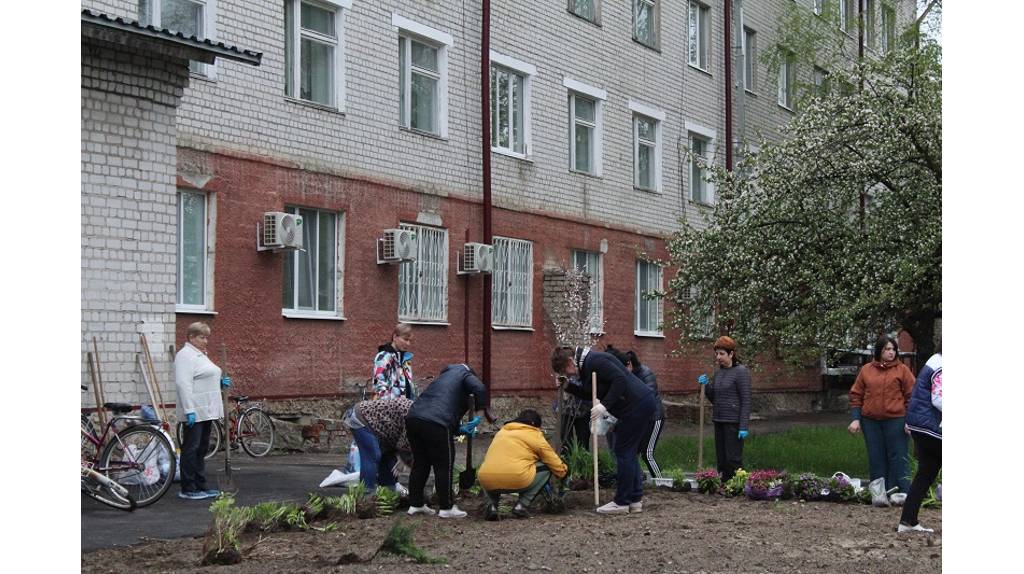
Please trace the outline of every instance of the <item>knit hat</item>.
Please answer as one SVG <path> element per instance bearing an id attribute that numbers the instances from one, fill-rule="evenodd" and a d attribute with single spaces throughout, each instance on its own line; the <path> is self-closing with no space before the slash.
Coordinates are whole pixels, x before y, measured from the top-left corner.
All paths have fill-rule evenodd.
<path id="1" fill-rule="evenodd" d="M 731 337 L 722 335 L 715 342 L 713 348 L 716 349 L 722 349 L 728 351 L 735 351 L 737 347 L 736 343 Z"/>

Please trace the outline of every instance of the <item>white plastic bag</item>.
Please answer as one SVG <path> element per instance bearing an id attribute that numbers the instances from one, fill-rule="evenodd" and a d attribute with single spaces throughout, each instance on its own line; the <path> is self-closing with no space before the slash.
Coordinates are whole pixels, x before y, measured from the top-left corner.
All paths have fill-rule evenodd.
<path id="1" fill-rule="evenodd" d="M 359 472 L 345 473 L 335 468 L 319 485 L 322 488 L 333 486 L 342 486 L 348 483 L 359 482 Z"/>
<path id="2" fill-rule="evenodd" d="M 613 430 L 614 426 L 617 422 L 617 418 L 610 414 L 606 413 L 592 421 L 592 433 L 598 436 L 604 436 Z"/>
<path id="3" fill-rule="evenodd" d="M 891 505 L 886 490 L 884 477 L 881 477 L 870 482 L 868 487 L 872 498 L 872 505 L 878 507 L 888 507 Z"/>
<path id="4" fill-rule="evenodd" d="M 132 444 L 127 445 L 125 449 L 126 456 L 126 460 L 137 461 L 142 462 L 144 466 L 141 472 L 131 471 L 127 471 L 117 472 L 116 480 L 122 484 L 127 485 L 142 485 L 147 486 L 156 483 L 160 478 L 160 470 L 158 462 L 158 452 L 152 451 L 153 447 L 151 442 L 151 446 L 146 449 L 147 452 L 140 451 L 136 445 Z"/>

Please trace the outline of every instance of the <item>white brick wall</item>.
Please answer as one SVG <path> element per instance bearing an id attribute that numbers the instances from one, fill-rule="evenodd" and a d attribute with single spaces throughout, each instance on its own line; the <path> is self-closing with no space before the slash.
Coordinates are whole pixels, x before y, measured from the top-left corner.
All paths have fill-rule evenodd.
<path id="1" fill-rule="evenodd" d="M 168 347 L 174 340 L 176 260 L 176 104 L 188 79 L 187 70 L 119 46 L 117 53 L 108 45 L 82 41 L 82 175 L 81 204 L 82 352 L 92 352 L 94 336 L 100 353 L 104 395 L 107 401 L 149 402 L 135 356 L 142 351 L 138 333 L 146 332 L 166 401 L 175 400 Z M 82 381 L 91 389 L 82 395 L 82 407 L 95 406 L 88 369 L 83 358 Z"/>

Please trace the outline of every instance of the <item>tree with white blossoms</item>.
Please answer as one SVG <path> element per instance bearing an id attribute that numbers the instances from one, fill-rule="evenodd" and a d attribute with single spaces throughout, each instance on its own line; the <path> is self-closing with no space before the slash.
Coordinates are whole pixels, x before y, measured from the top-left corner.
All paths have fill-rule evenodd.
<path id="1" fill-rule="evenodd" d="M 583 271 L 574 267 L 560 269 L 564 282 L 563 286 L 564 290 L 559 293 L 548 312 L 555 335 L 556 342 L 560 345 L 571 346 L 584 346 L 593 345 L 596 338 L 591 332 L 590 305 L 590 275 Z"/>
<path id="2" fill-rule="evenodd" d="M 669 323 L 681 331 L 681 343 L 706 339 L 706 321 L 711 310 L 717 333 L 728 333 L 739 341 L 746 354 L 766 353 L 805 364 L 829 348 L 861 347 L 881 334 L 905 329 L 917 343 L 919 362 L 932 354 L 934 321 L 941 316 L 941 49 L 933 40 L 910 32 L 884 58 L 868 58 L 845 71 L 835 70 L 835 80 L 863 88 L 846 94 L 832 93 L 802 99 L 802 109 L 783 130 L 778 144 L 761 140 L 759 152 L 745 156 L 732 172 L 708 165 L 718 197 L 702 228 L 685 226 L 668 241 L 672 263 L 679 271 L 668 285 L 667 296 L 674 304 Z"/>

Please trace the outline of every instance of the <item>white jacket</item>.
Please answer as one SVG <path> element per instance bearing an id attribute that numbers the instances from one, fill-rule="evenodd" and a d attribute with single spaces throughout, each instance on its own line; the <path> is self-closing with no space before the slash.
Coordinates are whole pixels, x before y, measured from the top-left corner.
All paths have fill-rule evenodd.
<path id="1" fill-rule="evenodd" d="M 205 354 L 187 342 L 176 355 L 174 365 L 177 400 L 176 415 L 179 421 L 184 422 L 188 413 L 195 413 L 197 422 L 223 418 L 224 412 L 220 389 L 221 369 L 211 362 Z"/>

